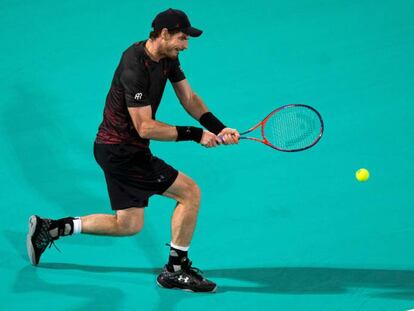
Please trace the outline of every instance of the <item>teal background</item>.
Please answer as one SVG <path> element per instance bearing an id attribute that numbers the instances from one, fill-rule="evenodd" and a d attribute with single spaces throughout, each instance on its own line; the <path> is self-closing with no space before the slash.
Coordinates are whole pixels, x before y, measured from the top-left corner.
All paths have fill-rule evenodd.
<path id="1" fill-rule="evenodd" d="M 270 1 L 67 1 L 21 1 L 1 0 L 0 5 L 1 32 L 0 85 L 1 96 L 0 117 L 1 164 L 0 281 L 1 310 L 227 310 L 405 310 L 414 308 L 414 264 L 413 185 L 414 131 L 412 123 L 414 112 L 414 2 L 398 0 L 328 1 L 324 0 Z M 122 52 L 132 43 L 148 36 L 152 19 L 158 12 L 169 7 L 181 8 L 188 13 L 193 25 L 204 30 L 202 37 L 190 40 L 190 48 L 181 55 L 182 66 L 193 88 L 205 101 L 209 108 L 229 126 L 244 130 L 279 106 L 290 103 L 304 103 L 316 107 L 324 117 L 327 131 L 320 143 L 306 152 L 291 154 L 276 152 L 260 144 L 243 140 L 240 145 L 206 149 L 192 143 L 152 143 L 153 152 L 197 181 L 203 194 L 200 216 L 190 253 L 193 262 L 221 287 L 216 295 L 196 294 L 161 289 L 155 286 L 155 277 L 167 258 L 168 248 L 163 245 L 170 240 L 169 221 L 175 202 L 155 196 L 146 211 L 146 221 L 142 234 L 126 238 L 76 236 L 59 240 L 60 253 L 53 248 L 46 251 L 38 268 L 31 267 L 26 255 L 25 240 L 28 217 L 33 214 L 54 218 L 110 212 L 104 177 L 93 158 L 92 145 L 102 114 L 105 97 Z M 198 124 L 184 112 L 168 85 L 157 119 L 172 124 Z M 353 175 L 360 166 L 369 169 L 372 177 L 365 183 L 357 183 Z"/>

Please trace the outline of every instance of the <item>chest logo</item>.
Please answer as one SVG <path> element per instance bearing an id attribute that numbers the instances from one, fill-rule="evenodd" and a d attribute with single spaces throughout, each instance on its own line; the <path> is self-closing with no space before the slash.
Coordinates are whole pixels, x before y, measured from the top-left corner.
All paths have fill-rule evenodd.
<path id="1" fill-rule="evenodd" d="M 142 98 L 142 93 L 136 93 L 134 97 L 135 100 L 141 100 Z"/>

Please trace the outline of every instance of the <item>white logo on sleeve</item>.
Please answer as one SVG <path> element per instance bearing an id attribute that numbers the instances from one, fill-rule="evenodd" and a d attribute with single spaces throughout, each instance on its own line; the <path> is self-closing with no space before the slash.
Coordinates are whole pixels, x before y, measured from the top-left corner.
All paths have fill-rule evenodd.
<path id="1" fill-rule="evenodd" d="M 142 98 L 142 93 L 136 93 L 134 97 L 135 100 L 141 100 Z"/>

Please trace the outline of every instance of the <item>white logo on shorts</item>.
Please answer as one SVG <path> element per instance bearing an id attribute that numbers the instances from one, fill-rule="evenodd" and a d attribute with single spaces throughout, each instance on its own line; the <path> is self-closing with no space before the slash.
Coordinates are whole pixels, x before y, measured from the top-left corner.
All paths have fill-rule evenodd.
<path id="1" fill-rule="evenodd" d="M 135 100 L 141 100 L 142 97 L 142 93 L 136 93 L 134 97 Z"/>

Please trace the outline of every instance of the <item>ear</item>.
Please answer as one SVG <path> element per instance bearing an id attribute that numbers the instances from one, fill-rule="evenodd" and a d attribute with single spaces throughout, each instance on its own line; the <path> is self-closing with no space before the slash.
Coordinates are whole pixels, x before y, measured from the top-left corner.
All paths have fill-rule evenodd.
<path id="1" fill-rule="evenodd" d="M 170 39 L 170 35 L 167 28 L 163 28 L 160 35 L 163 40 L 168 41 Z"/>

